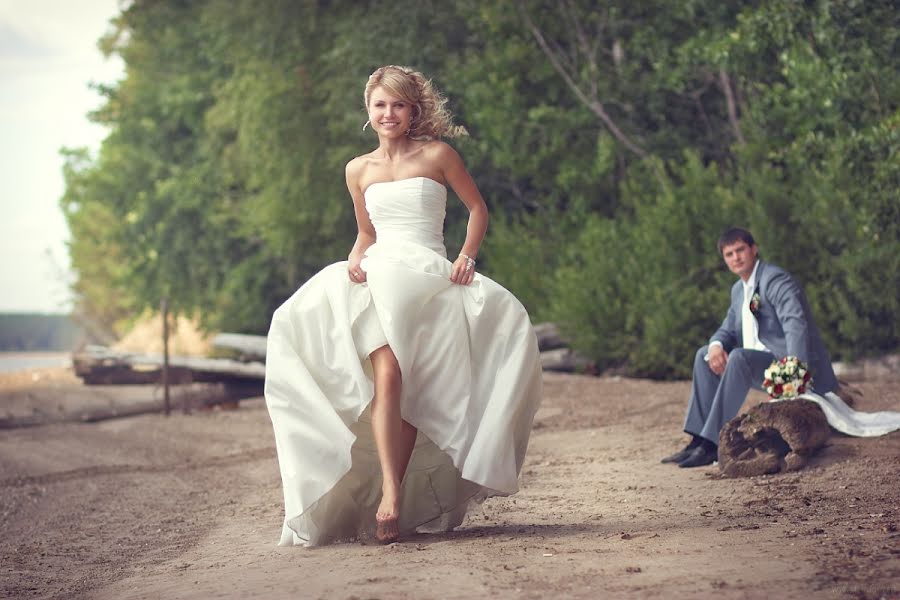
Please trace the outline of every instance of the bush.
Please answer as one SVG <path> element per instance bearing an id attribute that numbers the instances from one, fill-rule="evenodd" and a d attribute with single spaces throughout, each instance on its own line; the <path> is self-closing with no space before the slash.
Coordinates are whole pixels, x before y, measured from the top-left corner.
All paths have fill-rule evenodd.
<path id="1" fill-rule="evenodd" d="M 688 376 L 696 347 L 709 338 L 727 309 L 731 279 L 716 251 L 716 239 L 727 226 L 745 220 L 746 204 L 729 190 L 716 166 L 703 166 L 697 155 L 687 154 L 683 163 L 670 163 L 664 175 L 661 166 L 648 163 L 625 187 L 623 202 L 628 209 L 616 219 L 591 218 L 586 221 L 580 235 L 566 248 L 565 261 L 556 272 L 552 316 L 577 349 L 593 357 L 601 368 L 624 366 L 628 374 L 666 378 Z"/>

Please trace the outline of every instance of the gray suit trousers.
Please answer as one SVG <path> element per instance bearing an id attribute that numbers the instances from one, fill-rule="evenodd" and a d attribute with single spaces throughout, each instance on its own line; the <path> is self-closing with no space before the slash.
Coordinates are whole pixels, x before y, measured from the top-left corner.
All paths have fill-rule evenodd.
<path id="1" fill-rule="evenodd" d="M 690 434 L 697 435 L 717 445 L 719 441 L 719 433 L 726 423 L 737 415 L 751 387 L 762 390 L 765 369 L 769 367 L 775 357 L 771 352 L 736 348 L 729 353 L 724 373 L 720 376 L 715 374 L 709 367 L 705 357 L 708 351 L 708 346 L 704 346 L 696 353 L 693 370 L 692 390 L 684 427 L 684 431 Z"/>

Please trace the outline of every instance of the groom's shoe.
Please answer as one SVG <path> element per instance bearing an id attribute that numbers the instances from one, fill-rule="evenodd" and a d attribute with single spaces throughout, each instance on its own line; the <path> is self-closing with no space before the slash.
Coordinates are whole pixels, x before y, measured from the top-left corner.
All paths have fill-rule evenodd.
<path id="1" fill-rule="evenodd" d="M 716 462 L 718 458 L 717 447 L 710 442 L 705 442 L 692 450 L 688 457 L 678 463 L 679 468 L 688 468 L 706 466 Z"/>
<path id="2" fill-rule="evenodd" d="M 702 439 L 698 436 L 693 436 L 691 442 L 681 450 L 662 459 L 660 463 L 679 463 L 689 457 L 694 449 L 701 445 Z"/>

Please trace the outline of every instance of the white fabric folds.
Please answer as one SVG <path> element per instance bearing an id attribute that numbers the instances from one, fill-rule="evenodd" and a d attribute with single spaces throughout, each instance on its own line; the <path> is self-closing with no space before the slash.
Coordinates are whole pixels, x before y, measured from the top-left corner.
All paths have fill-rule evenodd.
<path id="1" fill-rule="evenodd" d="M 368 275 L 366 285 L 349 281 L 346 261 L 330 265 L 308 281 L 275 312 L 268 336 L 265 396 L 273 425 L 284 491 L 285 519 L 280 545 L 318 545 L 371 534 L 382 480 L 367 412 L 374 390 L 368 354 L 386 343 L 390 345 L 402 369 L 402 417 L 420 431 L 404 484 L 400 531 L 447 531 L 462 522 L 469 500 L 514 493 L 542 390 L 541 370 L 536 338 L 526 311 L 512 294 L 482 274 L 469 287 L 452 284 L 442 234 L 447 188 L 432 180 L 420 177 L 371 185 L 365 199 L 379 241 L 368 250 L 361 265 Z"/>

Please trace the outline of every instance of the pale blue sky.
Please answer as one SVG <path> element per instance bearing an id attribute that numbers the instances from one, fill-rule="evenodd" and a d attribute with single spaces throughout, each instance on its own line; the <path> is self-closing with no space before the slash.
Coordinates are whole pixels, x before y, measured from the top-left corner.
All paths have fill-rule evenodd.
<path id="1" fill-rule="evenodd" d="M 87 147 L 96 150 L 107 131 L 87 121 L 86 115 L 103 101 L 89 86 L 90 82 L 112 83 L 120 78 L 123 67 L 118 59 L 106 60 L 97 48 L 97 41 L 109 27 L 109 20 L 118 13 L 121 0 L 0 0 L 0 312 L 13 311 L 66 312 L 71 301 L 67 280 L 71 278 L 66 242 L 69 235 L 58 203 L 63 191 L 61 147 Z"/>

